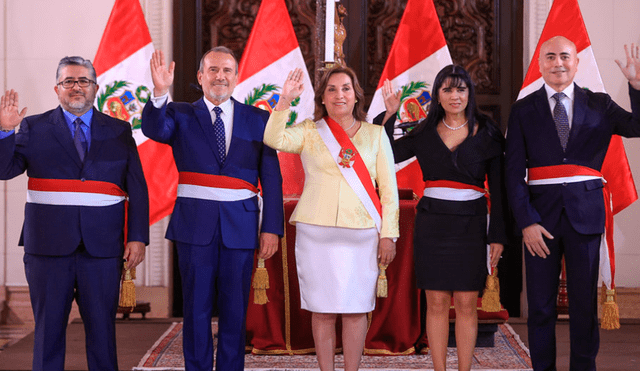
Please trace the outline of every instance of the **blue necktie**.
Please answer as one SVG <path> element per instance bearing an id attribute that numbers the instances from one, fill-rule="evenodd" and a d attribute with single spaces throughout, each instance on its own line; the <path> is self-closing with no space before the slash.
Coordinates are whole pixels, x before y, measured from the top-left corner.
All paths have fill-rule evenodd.
<path id="1" fill-rule="evenodd" d="M 83 162 L 87 152 L 87 142 L 85 134 L 82 128 L 83 122 L 79 117 L 74 121 L 75 129 L 74 137 L 73 141 L 80 158 L 81 162 Z"/>
<path id="2" fill-rule="evenodd" d="M 556 102 L 553 112 L 553 116 L 558 134 L 563 150 L 567 150 L 566 149 L 570 130 L 568 116 L 565 107 L 560 101 L 567 95 L 561 92 L 553 95 L 552 97 Z"/>
<path id="3" fill-rule="evenodd" d="M 224 163 L 226 156 L 225 133 L 224 123 L 221 118 L 222 109 L 219 107 L 214 107 L 213 111 L 215 112 L 216 116 L 214 123 L 214 130 L 216 137 L 219 154 L 222 163 Z"/>

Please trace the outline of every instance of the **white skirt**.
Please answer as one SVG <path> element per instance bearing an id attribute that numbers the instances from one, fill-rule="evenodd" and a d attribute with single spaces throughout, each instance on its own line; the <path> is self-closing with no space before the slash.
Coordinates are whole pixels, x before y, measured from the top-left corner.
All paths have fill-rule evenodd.
<path id="1" fill-rule="evenodd" d="M 356 229 L 313 225 L 299 222 L 296 225 L 296 239 L 295 252 L 302 309 L 318 313 L 366 313 L 372 311 L 375 306 L 376 281 L 378 276 L 377 254 L 379 237 L 376 228 L 364 229 Z"/>

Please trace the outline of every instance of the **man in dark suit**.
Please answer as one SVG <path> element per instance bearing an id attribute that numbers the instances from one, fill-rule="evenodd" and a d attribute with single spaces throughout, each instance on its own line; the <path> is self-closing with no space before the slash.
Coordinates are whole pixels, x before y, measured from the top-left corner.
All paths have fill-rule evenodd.
<path id="1" fill-rule="evenodd" d="M 213 366 L 213 349 L 211 322 L 214 304 L 219 308 L 218 337 L 216 370 L 244 370 L 245 326 L 255 248 L 261 246 L 257 256 L 266 260 L 278 250 L 278 235 L 283 236 L 283 210 L 282 181 L 276 152 L 262 143 L 268 112 L 243 104 L 231 98 L 238 76 L 238 64 L 232 52 L 226 47 L 215 47 L 202 56 L 197 77 L 205 96 L 194 103 L 167 103 L 169 88 L 173 82 L 174 61 L 167 67 L 162 51 L 155 51 L 150 63 L 154 87 L 152 100 L 144 108 L 142 118 L 142 130 L 147 137 L 172 146 L 176 164 L 180 174 L 177 199 L 167 233 L 167 238 L 175 242 L 178 254 L 184 301 L 184 329 L 183 346 L 186 370 L 211 370 Z M 259 181 L 263 192 L 262 223 L 259 227 L 260 214 L 258 190 Z"/>
<path id="2" fill-rule="evenodd" d="M 119 286 L 124 257 L 129 268 L 133 268 L 143 260 L 149 237 L 148 193 L 137 149 L 129 123 L 106 116 L 92 107 L 98 89 L 95 71 L 91 62 L 80 57 L 64 57 L 58 65 L 55 88 L 60 104 L 56 109 L 37 115 L 24 118 L 27 109 L 18 112 L 18 94 L 11 90 L 2 97 L 0 104 L 0 179 L 10 179 L 26 171 L 29 178 L 24 224 L 20 243 L 25 249 L 24 263 L 35 321 L 33 370 L 64 370 L 66 327 L 73 299 L 76 299 L 85 326 L 87 359 L 89 370 L 118 370 L 115 335 L 115 320 L 118 304 Z M 124 245 L 125 205 L 129 223 L 126 227 L 128 242 Z M 19 132 L 13 131 L 21 123 Z"/>
<path id="3" fill-rule="evenodd" d="M 640 63 L 638 47 L 632 45 L 630 53 L 626 46 L 627 65 L 617 62 L 629 83 L 629 91 L 633 113 L 629 113 L 617 105 L 607 94 L 590 92 L 572 83 L 579 64 L 575 44 L 561 35 L 547 40 L 541 47 L 539 61 L 544 87 L 513 104 L 508 126 L 506 152 L 506 186 L 511 207 L 529 254 L 525 254 L 527 293 L 529 310 L 528 321 L 529 343 L 534 370 L 555 370 L 556 347 L 555 340 L 556 302 L 562 255 L 565 259 L 569 307 L 571 346 L 570 370 L 595 370 L 595 360 L 599 345 L 597 309 L 597 291 L 600 245 L 605 223 L 605 201 L 603 195 L 603 180 L 600 172 L 612 134 L 628 137 L 640 137 Z M 528 171 L 528 183 L 524 182 Z"/>

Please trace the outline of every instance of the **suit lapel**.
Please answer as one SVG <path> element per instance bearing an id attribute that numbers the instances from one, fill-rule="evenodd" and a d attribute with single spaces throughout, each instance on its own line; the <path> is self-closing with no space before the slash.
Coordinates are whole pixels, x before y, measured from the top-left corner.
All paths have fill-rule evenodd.
<path id="1" fill-rule="evenodd" d="M 82 168 L 83 165 L 81 161 L 78 153 L 73 142 L 73 138 L 71 133 L 69 129 L 61 107 L 57 108 L 52 115 L 52 120 L 51 124 L 54 126 L 53 131 L 54 135 L 61 145 L 66 151 L 70 157 L 71 157 L 78 167 Z"/>
<path id="2" fill-rule="evenodd" d="M 233 105 L 234 109 L 233 122 L 233 126 L 230 145 L 229 150 L 227 154 L 227 159 L 225 163 L 230 161 L 232 162 L 236 152 L 241 153 L 238 149 L 240 146 L 238 142 L 238 137 L 247 137 L 242 135 L 241 134 L 249 127 L 246 123 L 246 109 L 243 105 L 238 102 L 233 98 L 229 98 L 235 103 Z"/>
<path id="3" fill-rule="evenodd" d="M 89 145 L 89 150 L 85 159 L 85 166 L 89 166 L 93 161 L 96 157 L 100 150 L 105 140 L 109 135 L 109 130 L 103 116 L 94 108 L 91 126 L 91 141 Z"/>
<path id="4" fill-rule="evenodd" d="M 558 134 L 553 116 L 550 109 L 549 100 L 544 85 L 536 92 L 536 96 L 535 103 L 536 109 L 540 115 L 541 121 L 540 119 L 540 124 L 544 126 L 539 129 L 549 132 L 549 137 L 553 137 L 553 140 L 562 153 L 562 145 Z"/>
<path id="5" fill-rule="evenodd" d="M 203 100 L 205 98 L 202 98 L 193 104 L 194 108 L 194 112 L 197 118 L 197 120 L 203 131 L 206 137 L 206 141 L 209 145 L 211 150 L 219 164 L 221 164 L 221 160 L 219 155 L 217 143 L 217 139 L 215 133 L 213 129 L 213 124 L 211 116 L 206 105 Z"/>
<path id="6" fill-rule="evenodd" d="M 572 141 L 576 134 L 576 132 L 582 129 L 586 115 L 587 100 L 588 100 L 587 94 L 579 86 L 574 83 L 574 99 L 573 114 L 572 123 L 567 145 L 567 149 L 571 145 Z"/>

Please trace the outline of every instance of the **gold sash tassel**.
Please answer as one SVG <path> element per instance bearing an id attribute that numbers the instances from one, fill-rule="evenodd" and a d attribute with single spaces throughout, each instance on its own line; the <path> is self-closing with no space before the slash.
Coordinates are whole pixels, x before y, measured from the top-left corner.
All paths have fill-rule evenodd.
<path id="1" fill-rule="evenodd" d="M 266 268 L 264 259 L 258 258 L 258 266 L 254 275 L 253 281 L 252 285 L 254 289 L 254 303 L 259 305 L 263 305 L 269 302 L 266 291 L 269 287 L 269 279 L 268 272 Z"/>
<path id="2" fill-rule="evenodd" d="M 136 306 L 136 294 L 135 285 L 133 281 L 135 278 L 135 268 L 131 269 L 127 269 L 126 266 L 127 263 L 125 261 L 124 266 L 125 272 L 121 287 L 121 290 L 119 306 L 122 307 L 130 308 L 131 312 Z"/>
<path id="3" fill-rule="evenodd" d="M 619 310 L 616 299 L 616 293 L 614 288 L 610 290 L 603 286 L 604 301 L 602 307 L 602 313 L 601 328 L 607 330 L 620 329 L 620 321 Z"/>
<path id="4" fill-rule="evenodd" d="M 500 295 L 499 281 L 497 275 L 498 270 L 496 266 L 491 274 L 487 276 L 485 287 L 482 297 L 481 302 L 481 309 L 485 312 L 498 312 L 501 310 Z"/>
<path id="5" fill-rule="evenodd" d="M 377 289 L 376 296 L 382 298 L 387 298 L 388 296 L 388 283 L 387 279 L 386 274 L 387 265 L 385 265 L 379 264 L 379 275 L 377 281 Z"/>

